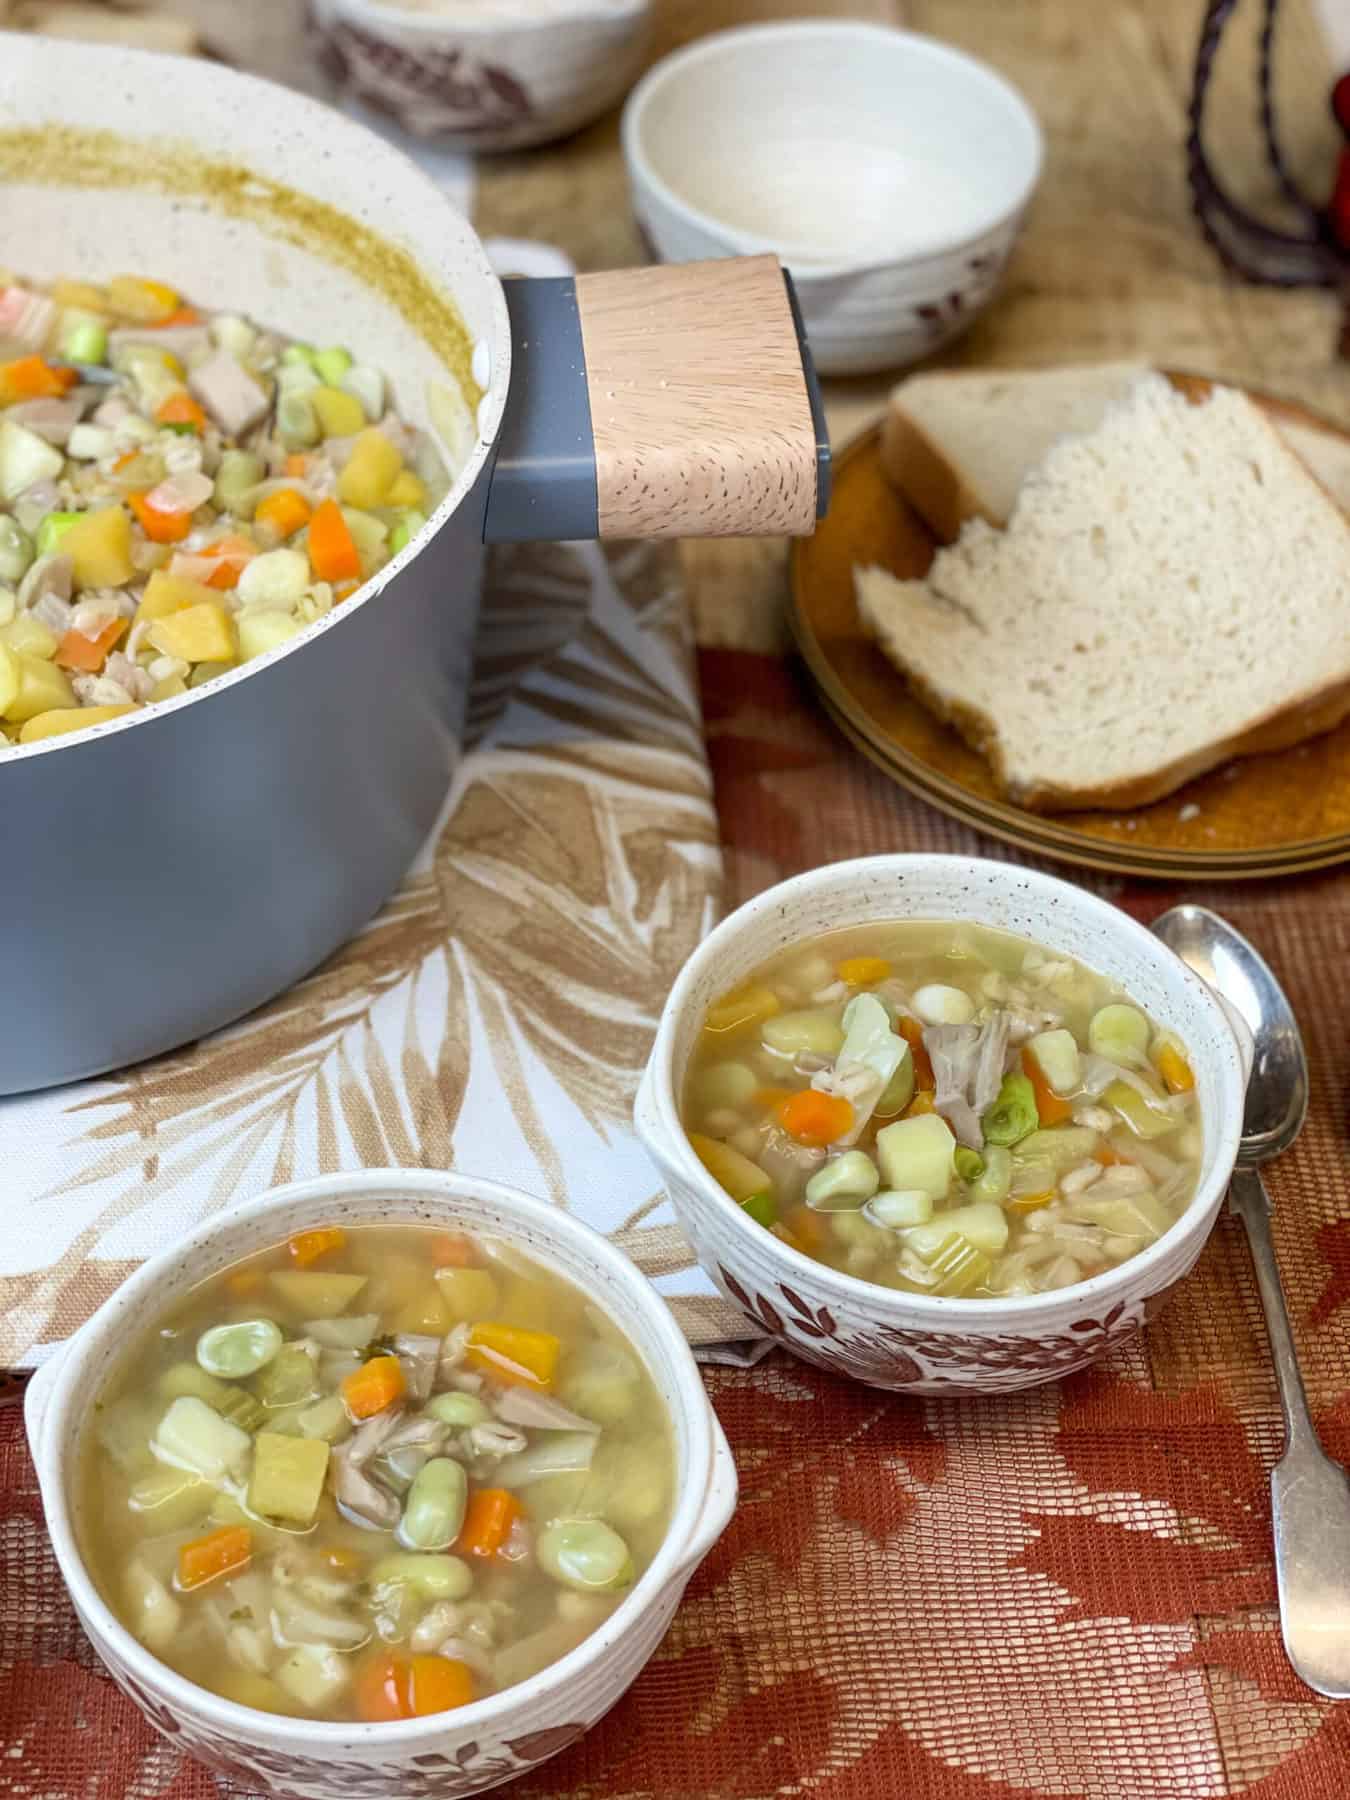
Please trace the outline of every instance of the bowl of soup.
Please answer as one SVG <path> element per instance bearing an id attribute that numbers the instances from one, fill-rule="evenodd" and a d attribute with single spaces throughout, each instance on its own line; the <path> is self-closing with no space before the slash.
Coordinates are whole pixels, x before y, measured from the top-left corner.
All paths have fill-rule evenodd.
<path id="1" fill-rule="evenodd" d="M 490 1181 L 428 1172 L 377 1171 L 295 1184 L 210 1223 L 135 1274 L 29 1385 L 28 1423 L 52 1545 L 85 1630 L 118 1683 L 177 1744 L 247 1787 L 306 1800 L 355 1795 L 460 1796 L 496 1786 L 561 1750 L 611 1707 L 654 1651 L 693 1571 L 728 1521 L 736 1496 L 735 1469 L 688 1349 L 661 1298 L 622 1255 L 570 1215 Z"/>
<path id="2" fill-rule="evenodd" d="M 810 1361 L 884 1388 L 923 1393 L 985 1393 L 1047 1382 L 1093 1361 L 1140 1329 L 1196 1260 L 1215 1217 L 1235 1161 L 1252 1050 L 1246 1025 L 1142 925 L 1082 889 L 1021 867 L 953 857 L 891 855 L 832 865 L 789 880 L 750 901 L 721 924 L 690 958 L 670 995 L 637 1101 L 636 1120 L 703 1266 L 754 1327 Z"/>

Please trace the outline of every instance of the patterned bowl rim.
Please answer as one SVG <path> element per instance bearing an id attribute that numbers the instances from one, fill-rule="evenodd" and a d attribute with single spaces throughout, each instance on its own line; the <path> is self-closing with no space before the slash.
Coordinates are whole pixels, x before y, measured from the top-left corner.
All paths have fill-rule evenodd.
<path id="1" fill-rule="evenodd" d="M 725 1486 L 732 1465 L 690 1348 L 665 1301 L 626 1255 L 574 1215 L 495 1180 L 451 1172 L 392 1168 L 363 1170 L 286 1184 L 209 1220 L 144 1264 L 31 1379 L 27 1424 L 52 1545 L 64 1579 L 90 1632 L 150 1691 L 190 1716 L 203 1717 L 237 1735 L 257 1737 L 261 1720 L 299 1754 L 332 1752 L 340 1741 L 353 1748 L 402 1752 L 445 1734 L 449 1718 L 456 1732 L 492 1730 L 572 1686 L 588 1667 L 615 1653 L 639 1619 L 706 1551 L 727 1521 L 718 1517 L 714 1536 L 708 1536 L 708 1508 L 731 1510 Z M 673 1516 L 652 1562 L 612 1614 L 566 1656 L 524 1681 L 444 1714 L 378 1724 L 273 1716 L 216 1695 L 155 1657 L 116 1617 L 84 1565 L 64 1481 L 57 1480 L 52 1447 L 90 1397 L 85 1365 L 112 1337 L 155 1311 L 155 1292 L 168 1273 L 226 1231 L 274 1214 L 278 1238 L 285 1235 L 285 1217 L 317 1199 L 350 1200 L 367 1191 L 376 1203 L 382 1191 L 449 1204 L 466 1195 L 500 1208 L 508 1221 L 527 1221 L 541 1232 L 568 1239 L 590 1266 L 593 1284 L 588 1297 L 608 1313 L 608 1283 L 623 1288 L 673 1373 L 689 1444 Z"/>
<path id="2" fill-rule="evenodd" d="M 658 60 L 635 85 L 623 108 L 621 128 L 622 147 L 633 189 L 651 192 L 686 224 L 720 241 L 726 254 L 778 254 L 791 268 L 794 284 L 801 289 L 843 277 L 858 277 L 870 271 L 910 269 L 968 249 L 1017 222 L 1038 185 L 1045 160 L 1045 142 L 1039 120 L 1019 90 L 1001 73 L 970 54 L 928 35 L 862 19 L 811 18 L 741 26 L 703 36 Z M 797 261 L 809 247 L 766 238 L 732 225 L 688 201 L 657 172 L 640 141 L 643 113 L 660 89 L 735 44 L 764 45 L 771 40 L 798 42 L 809 51 L 811 40 L 858 41 L 903 49 L 930 71 L 943 70 L 982 87 L 990 102 L 1015 118 L 1026 135 L 1026 169 L 1013 197 L 1002 207 L 975 214 L 976 222 L 957 236 L 938 228 L 902 255 L 829 260 Z M 369 4 L 369 0 L 343 0 L 344 4 Z"/>
<path id="3" fill-rule="evenodd" d="M 513 11 L 501 0 L 497 0 L 492 11 L 480 16 L 464 13 L 415 12 L 403 9 L 391 0 L 320 0 L 322 10 L 333 17 L 361 21 L 375 35 L 395 27 L 400 34 L 423 35 L 429 40 L 474 40 L 511 34 L 522 38 L 536 36 L 550 28 L 629 21 L 651 11 L 654 0 L 555 0 L 546 12 L 531 4 L 531 0 L 512 0 Z"/>
<path id="4" fill-rule="evenodd" d="M 1110 903 L 1063 879 L 995 859 L 899 852 L 845 860 L 806 871 L 756 895 L 725 918 L 688 957 L 669 994 L 639 1092 L 635 1115 L 640 1137 L 657 1160 L 672 1166 L 716 1208 L 726 1234 L 741 1238 L 795 1287 L 825 1289 L 860 1312 L 891 1311 L 933 1326 L 1056 1330 L 1059 1320 L 1101 1315 L 1115 1302 L 1143 1298 L 1164 1286 L 1163 1271 L 1189 1239 L 1207 1236 L 1236 1162 L 1250 1059 L 1250 1035 L 1215 993 L 1147 928 Z M 866 877 L 915 875 L 924 870 L 987 878 L 990 874 L 1056 902 L 1066 900 L 1094 917 L 1145 962 L 1165 968 L 1222 1027 L 1232 1052 L 1215 1058 L 1228 1124 L 1215 1123 L 1212 1170 L 1175 1223 L 1148 1248 L 1102 1274 L 1050 1292 L 992 1300 L 923 1295 L 884 1288 L 807 1257 L 764 1230 L 715 1182 L 695 1155 L 680 1120 L 673 1071 L 676 1038 L 694 986 L 742 932 L 768 914 L 780 914 L 809 892 Z"/>

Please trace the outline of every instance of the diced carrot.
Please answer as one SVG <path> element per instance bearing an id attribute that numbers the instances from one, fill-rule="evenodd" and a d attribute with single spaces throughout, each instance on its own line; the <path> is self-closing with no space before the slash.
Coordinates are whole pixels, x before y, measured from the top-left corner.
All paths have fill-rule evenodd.
<path id="1" fill-rule="evenodd" d="M 178 1554 L 178 1587 L 186 1592 L 229 1574 L 233 1574 L 246 1567 L 251 1559 L 251 1534 L 247 1526 L 226 1526 L 199 1539 L 181 1545 Z"/>
<path id="2" fill-rule="evenodd" d="M 293 452 L 286 455 L 283 462 L 283 473 L 288 476 L 298 478 L 305 477 L 308 467 L 308 460 L 306 454 L 302 452 Z"/>
<path id="3" fill-rule="evenodd" d="M 924 1088 L 917 1091 L 902 1115 L 906 1119 L 936 1112 L 934 1089 Z"/>
<path id="4" fill-rule="evenodd" d="M 102 669 L 108 654 L 127 630 L 129 623 L 127 619 L 119 617 L 111 620 L 93 639 L 72 628 L 63 634 L 53 659 L 58 666 L 86 673 L 94 673 Z"/>
<path id="5" fill-rule="evenodd" d="M 406 1383 L 397 1356 L 383 1355 L 372 1358 L 341 1381 L 341 1392 L 348 1410 L 354 1418 L 363 1419 L 372 1416 L 403 1396 Z"/>
<path id="6" fill-rule="evenodd" d="M 112 465 L 113 472 L 119 472 L 134 462 L 140 453 L 138 449 L 132 448 L 120 455 Z"/>
<path id="7" fill-rule="evenodd" d="M 23 400 L 63 395 L 79 378 L 74 370 L 54 368 L 39 355 L 31 355 L 0 364 L 0 406 L 6 406 Z"/>
<path id="8" fill-rule="evenodd" d="M 408 1695 L 411 1714 L 420 1717 L 451 1710 L 471 1702 L 475 1696 L 472 1673 L 464 1662 L 435 1654 L 416 1654 L 408 1660 Z"/>
<path id="9" fill-rule="evenodd" d="M 1056 1190 L 1051 1189 L 1040 1192 L 1012 1197 L 1005 1201 L 1005 1210 L 1018 1215 L 1027 1215 L 1051 1203 L 1056 1198 Z"/>
<path id="10" fill-rule="evenodd" d="M 204 432 L 208 423 L 205 411 L 187 390 L 179 390 L 166 397 L 156 410 L 154 415 L 156 422 L 165 425 L 188 425 L 199 434 Z"/>
<path id="11" fill-rule="evenodd" d="M 359 1670 L 354 1687 L 354 1697 L 357 1710 L 363 1720 L 374 1723 L 391 1721 L 411 1717 L 411 1708 L 408 1694 L 407 1665 L 403 1659 L 383 1650 Z"/>
<path id="12" fill-rule="evenodd" d="M 332 582 L 359 577 L 361 572 L 360 555 L 336 500 L 327 499 L 316 508 L 310 521 L 308 543 L 310 561 L 316 575 L 321 580 Z"/>
<path id="13" fill-rule="evenodd" d="M 554 1334 L 487 1320 L 474 1325 L 469 1333 L 467 1355 L 469 1362 L 499 1382 L 548 1390 L 553 1384 L 561 1347 L 560 1339 Z"/>
<path id="14" fill-rule="evenodd" d="M 515 1520 L 524 1511 L 515 1496 L 505 1489 L 480 1489 L 471 1493 L 462 1528 L 453 1548 L 458 1554 L 483 1558 L 494 1556 L 505 1543 Z"/>
<path id="15" fill-rule="evenodd" d="M 1168 1091 L 1173 1094 L 1193 1091 L 1195 1085 L 1193 1072 L 1189 1064 L 1179 1051 L 1172 1044 L 1164 1044 L 1157 1055 L 1157 1066 Z"/>
<path id="16" fill-rule="evenodd" d="M 785 1217 L 784 1224 L 794 1240 L 795 1246 L 809 1253 L 817 1252 L 824 1248 L 828 1233 L 828 1225 L 824 1217 L 802 1203 L 792 1208 Z"/>
<path id="17" fill-rule="evenodd" d="M 920 1089 L 935 1089 L 935 1078 L 930 1058 L 923 1042 L 923 1025 L 916 1019 L 905 1014 L 898 1022 L 897 1030 L 909 1045 L 914 1068 L 916 1087 Z"/>
<path id="18" fill-rule="evenodd" d="M 182 304 L 167 316 L 148 322 L 154 329 L 201 324 L 201 315 L 193 306 Z"/>
<path id="19" fill-rule="evenodd" d="M 778 1108 L 779 1121 L 792 1137 L 801 1143 L 817 1147 L 830 1144 L 848 1131 L 853 1122 L 854 1109 L 846 1099 L 822 1093 L 814 1089 L 806 1089 L 794 1094 Z"/>
<path id="20" fill-rule="evenodd" d="M 891 964 L 882 958 L 866 955 L 846 959 L 837 965 L 835 972 L 838 979 L 849 985 L 864 988 L 873 987 L 891 975 Z"/>
<path id="21" fill-rule="evenodd" d="M 1120 1165 L 1132 1166 L 1134 1160 L 1123 1155 L 1112 1147 L 1109 1143 L 1103 1142 L 1092 1152 L 1093 1159 L 1103 1167 L 1110 1167 Z"/>
<path id="22" fill-rule="evenodd" d="M 439 1268 L 472 1267 L 478 1262 L 477 1254 L 472 1240 L 464 1233 L 439 1233 L 432 1239 L 429 1247 L 431 1259 L 434 1265 Z"/>
<path id="23" fill-rule="evenodd" d="M 226 1286 L 232 1297 L 242 1300 L 252 1298 L 261 1292 L 265 1284 L 265 1275 L 261 1270 L 249 1268 L 234 1271 L 226 1277 Z"/>
<path id="24" fill-rule="evenodd" d="M 179 542 L 189 534 L 193 514 L 189 511 L 162 511 L 149 505 L 147 492 L 129 494 L 128 501 L 145 534 L 152 542 L 164 544 Z"/>
<path id="25" fill-rule="evenodd" d="M 258 546 L 241 534 L 229 534 L 206 547 L 192 559 L 192 567 L 179 568 L 175 567 L 183 553 L 177 552 L 169 572 L 186 574 L 192 579 L 201 579 L 205 585 L 222 591 L 236 586 L 243 569 L 259 552 Z M 216 559 L 217 566 L 209 572 L 199 570 L 199 564 L 210 559 Z"/>
<path id="26" fill-rule="evenodd" d="M 359 1671 L 354 1688 L 357 1710 L 366 1722 L 385 1722 L 435 1714 L 470 1703 L 474 1697 L 473 1677 L 466 1663 L 434 1654 L 416 1654 L 407 1659 L 383 1650 Z"/>
<path id="27" fill-rule="evenodd" d="M 1071 1119 L 1073 1112 L 1072 1104 L 1057 1094 L 1047 1079 L 1038 1060 L 1029 1047 L 1024 1047 L 1021 1054 L 1021 1060 L 1023 1071 L 1031 1083 L 1036 1103 L 1039 1122 L 1042 1128 L 1052 1127 Z"/>
<path id="28" fill-rule="evenodd" d="M 359 579 L 339 583 L 334 587 L 333 596 L 335 604 L 343 602 L 359 591 L 363 584 Z"/>
<path id="29" fill-rule="evenodd" d="M 294 489 L 284 488 L 275 491 L 258 503 L 254 514 L 255 522 L 267 526 L 283 538 L 290 537 L 310 520 L 312 509 L 303 496 Z"/>
<path id="30" fill-rule="evenodd" d="M 347 1241 L 346 1231 L 339 1227 L 324 1227 L 302 1232 L 288 1240 L 287 1247 L 290 1258 L 298 1267 L 305 1267 L 333 1251 L 343 1248 Z"/>

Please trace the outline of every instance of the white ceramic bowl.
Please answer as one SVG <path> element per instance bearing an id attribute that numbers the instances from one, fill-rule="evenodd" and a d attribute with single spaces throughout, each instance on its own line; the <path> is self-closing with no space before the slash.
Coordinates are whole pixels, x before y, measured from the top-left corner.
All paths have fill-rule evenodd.
<path id="1" fill-rule="evenodd" d="M 966 327 L 992 295 L 1038 177 L 1043 153 L 1041 132 L 1027 104 L 1005 80 L 971 57 L 926 37 L 864 22 L 818 20 L 748 27 L 701 39 L 658 62 L 635 88 L 624 109 L 623 140 L 634 210 L 655 254 L 670 262 L 773 249 L 793 274 L 817 368 L 831 375 L 901 366 L 928 354 Z"/>
<path id="2" fill-rule="evenodd" d="M 1253 1042 L 1245 1024 L 1156 937 L 1121 911 L 1066 882 L 1000 862 L 942 856 L 891 855 L 835 864 L 798 876 L 759 895 L 727 918 L 690 957 L 671 992 L 639 1093 L 635 1121 L 706 1271 L 753 1325 L 807 1360 L 884 1389 L 951 1395 L 1013 1390 L 1057 1378 L 1096 1359 L 1135 1332 L 1155 1312 L 1198 1257 L 1228 1186 L 1240 1135 Z M 942 1298 L 894 1291 L 852 1277 L 798 1253 L 750 1219 L 703 1170 L 681 1126 L 677 1100 L 706 1006 L 778 951 L 822 931 L 904 918 L 977 922 L 1007 930 L 1078 959 L 1119 983 L 1155 1020 L 1179 1034 L 1191 1057 L 1204 1133 L 1203 1164 L 1195 1195 L 1182 1217 L 1153 1246 L 1091 1280 L 1045 1294 L 999 1300 Z"/>
<path id="3" fill-rule="evenodd" d="M 564 1212 L 491 1181 L 436 1172 L 377 1170 L 294 1184 L 206 1224 L 134 1274 L 28 1385 L 26 1415 L 51 1541 L 83 1627 L 114 1678 L 154 1724 L 178 1745 L 242 1784 L 293 1800 L 449 1800 L 496 1786 L 558 1752 L 603 1715 L 629 1686 L 660 1642 L 693 1571 L 726 1526 L 737 1496 L 734 1463 L 703 1389 L 697 1367 L 664 1302 L 631 1262 L 592 1230 Z M 659 1553 L 614 1614 L 566 1658 L 525 1682 L 448 1714 L 389 1724 L 341 1724 L 272 1716 L 220 1699 L 171 1670 L 141 1645 L 110 1611 L 84 1567 L 76 1532 L 80 1447 L 93 1419 L 89 1402 L 117 1363 L 128 1339 L 194 1284 L 240 1258 L 310 1226 L 376 1221 L 463 1225 L 508 1239 L 587 1290 L 639 1349 L 673 1423 L 677 1468 L 673 1517 Z"/>
<path id="4" fill-rule="evenodd" d="M 549 6 L 532 6 L 529 0 L 489 0 L 475 8 L 463 0 L 452 11 L 412 10 L 371 0 L 313 0 L 313 18 L 321 36 L 324 63 L 341 88 L 355 98 L 394 119 L 404 130 L 447 147 L 481 151 L 517 149 L 554 140 L 594 120 L 620 99 L 640 68 L 651 21 L 653 0 L 553 0 Z"/>

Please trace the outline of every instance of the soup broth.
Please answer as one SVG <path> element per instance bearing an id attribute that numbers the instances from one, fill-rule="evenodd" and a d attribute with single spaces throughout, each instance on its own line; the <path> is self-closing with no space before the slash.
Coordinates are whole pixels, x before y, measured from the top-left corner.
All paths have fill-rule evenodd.
<path id="1" fill-rule="evenodd" d="M 390 1720 L 446 1710 L 522 1681 L 572 1650 L 611 1613 L 657 1551 L 668 1522 L 675 1459 L 669 1422 L 643 1359 L 581 1291 L 504 1243 L 485 1237 L 404 1226 L 307 1231 L 202 1283 L 141 1339 L 97 1401 L 82 1468 L 81 1534 L 86 1562 L 112 1611 L 146 1646 L 181 1674 L 225 1698 L 269 1711 L 329 1720 Z"/>
<path id="2" fill-rule="evenodd" d="M 709 1008 L 686 1075 L 682 1116 L 693 1148 L 709 1172 L 754 1220 L 804 1254 L 879 1285 L 919 1293 L 972 1298 L 1031 1294 L 1080 1282 L 1138 1254 L 1172 1226 L 1194 1194 L 1201 1164 L 1201 1125 L 1187 1052 L 1110 981 L 1074 960 L 1003 932 L 970 924 L 905 921 L 827 933 L 781 953 Z"/>

